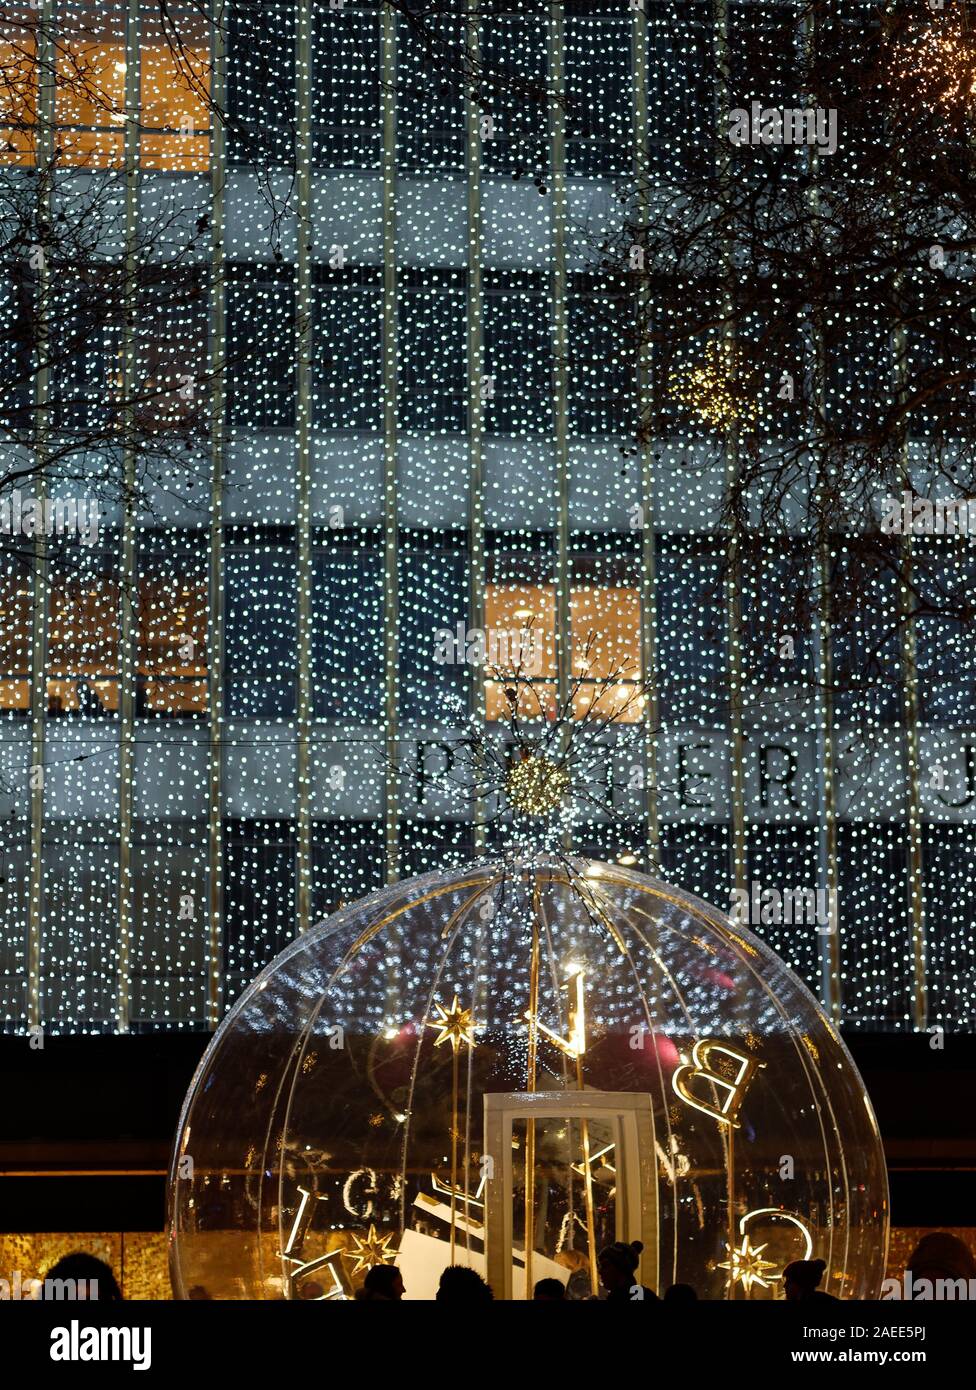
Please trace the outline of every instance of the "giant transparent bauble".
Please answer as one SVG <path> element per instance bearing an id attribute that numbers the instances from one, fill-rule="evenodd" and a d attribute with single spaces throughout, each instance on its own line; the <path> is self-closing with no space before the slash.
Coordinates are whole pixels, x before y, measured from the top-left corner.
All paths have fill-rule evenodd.
<path id="1" fill-rule="evenodd" d="M 706 1298 L 782 1298 L 782 1268 L 797 1257 L 825 1260 L 824 1290 L 847 1299 L 877 1296 L 885 1265 L 888 1221 L 886 1176 L 878 1130 L 862 1081 L 840 1037 L 812 995 L 763 943 L 738 923 L 675 888 L 621 867 L 553 855 L 430 874 L 379 891 L 312 928 L 274 959 L 229 1011 L 200 1064 L 181 1117 L 170 1180 L 171 1270 L 177 1298 L 352 1298 L 373 1263 L 397 1262 L 410 1299 L 432 1298 L 445 1266 L 470 1263 L 488 1279 L 497 1298 L 522 1299 L 539 1278 L 560 1277 L 573 1297 L 590 1297 L 598 1280 L 594 1252 L 617 1239 L 644 1242 L 639 1282 L 658 1291 L 685 1282 Z"/>

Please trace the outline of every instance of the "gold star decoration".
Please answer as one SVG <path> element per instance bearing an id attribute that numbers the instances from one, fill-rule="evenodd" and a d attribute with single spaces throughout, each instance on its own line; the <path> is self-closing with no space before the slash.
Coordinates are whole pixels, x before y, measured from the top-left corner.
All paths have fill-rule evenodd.
<path id="1" fill-rule="evenodd" d="M 388 1246 L 393 1237 L 392 1233 L 381 1237 L 376 1230 L 375 1225 L 371 1223 L 364 1239 L 354 1233 L 352 1238 L 355 1243 L 354 1249 L 346 1253 L 357 1260 L 351 1273 L 355 1274 L 373 1267 L 393 1262 L 398 1252 L 389 1250 Z"/>
<path id="2" fill-rule="evenodd" d="M 750 1244 L 749 1235 L 743 1235 L 740 1247 L 725 1246 L 730 1257 L 728 1261 L 719 1263 L 718 1268 L 730 1270 L 730 1283 L 741 1282 L 746 1293 L 750 1292 L 754 1283 L 764 1288 L 769 1287 L 773 1279 L 779 1279 L 778 1275 L 770 1276 L 767 1272 L 776 1268 L 775 1262 L 764 1261 L 761 1257 L 763 1251 L 767 1248 L 766 1244 L 753 1248 Z"/>
<path id="3" fill-rule="evenodd" d="M 456 993 L 448 1011 L 438 1001 L 433 1006 L 440 1017 L 426 1022 L 425 1026 L 432 1028 L 441 1029 L 433 1045 L 438 1046 L 449 1040 L 455 1053 L 463 1042 L 473 1047 L 475 1043 L 474 1033 L 479 1026 L 473 1019 L 471 1011 L 460 1007 L 458 997 Z"/>

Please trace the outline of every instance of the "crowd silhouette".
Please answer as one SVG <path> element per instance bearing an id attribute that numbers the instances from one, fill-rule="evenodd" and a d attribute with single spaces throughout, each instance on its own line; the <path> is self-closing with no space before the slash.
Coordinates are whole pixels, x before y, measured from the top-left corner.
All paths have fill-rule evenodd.
<path id="1" fill-rule="evenodd" d="M 565 1251 L 555 1258 L 567 1271 L 566 1282 L 554 1277 L 541 1278 L 533 1287 L 533 1301 L 589 1301 L 666 1303 L 673 1307 L 698 1303 L 697 1290 L 685 1283 L 674 1283 L 660 1296 L 650 1288 L 635 1281 L 643 1243 L 616 1241 L 600 1250 L 596 1264 L 603 1297 L 591 1292 L 587 1260 L 581 1251 Z M 905 1265 L 915 1281 L 976 1282 L 976 1259 L 962 1239 L 948 1232 L 930 1232 L 921 1239 Z M 48 1270 L 43 1281 L 73 1281 L 79 1299 L 111 1302 L 122 1300 L 123 1294 L 109 1265 L 91 1254 L 78 1251 L 65 1256 Z M 785 1267 L 782 1277 L 783 1300 L 807 1305 L 808 1313 L 818 1309 L 824 1313 L 841 1301 L 820 1288 L 827 1265 L 820 1259 L 794 1261 Z M 493 1289 L 477 1271 L 466 1265 L 448 1265 L 441 1274 L 435 1300 L 442 1302 L 485 1302 L 494 1300 Z M 407 1293 L 402 1272 L 395 1264 L 377 1264 L 368 1270 L 355 1302 L 401 1301 Z M 199 1285 L 190 1291 L 190 1299 L 210 1299 L 208 1291 Z M 320 1291 L 313 1284 L 304 1294 L 315 1298 Z"/>
<path id="2" fill-rule="evenodd" d="M 617 1241 L 600 1250 L 597 1263 L 599 1278 L 604 1294 L 602 1299 L 590 1293 L 582 1296 L 590 1301 L 619 1302 L 664 1302 L 673 1306 L 694 1305 L 699 1296 L 692 1286 L 682 1283 L 671 1284 L 661 1299 L 653 1289 L 634 1281 L 644 1244 L 639 1241 L 628 1243 Z M 796 1302 L 835 1303 L 840 1301 L 819 1289 L 826 1267 L 824 1260 L 795 1260 L 782 1273 L 785 1301 Z M 493 1291 L 483 1277 L 470 1267 L 451 1265 L 442 1272 L 436 1297 L 437 1301 L 481 1302 L 494 1300 Z M 377 1266 L 369 1271 L 357 1296 L 357 1301 L 400 1301 L 407 1292 L 400 1272 L 392 1266 Z M 532 1301 L 573 1301 L 570 1286 L 578 1270 L 574 1269 L 567 1283 L 552 1277 L 543 1278 L 534 1285 Z"/>

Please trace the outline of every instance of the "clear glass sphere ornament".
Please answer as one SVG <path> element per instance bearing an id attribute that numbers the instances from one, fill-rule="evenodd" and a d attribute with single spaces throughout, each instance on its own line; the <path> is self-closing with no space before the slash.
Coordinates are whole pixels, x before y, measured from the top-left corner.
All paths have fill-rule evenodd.
<path id="1" fill-rule="evenodd" d="M 781 1298 L 784 1265 L 805 1256 L 826 1261 L 823 1290 L 845 1298 L 877 1297 L 886 1261 L 888 1214 L 886 1175 L 878 1129 L 862 1081 L 841 1039 L 812 995 L 768 948 L 744 927 L 682 891 L 615 865 L 547 855 L 428 875 L 387 888 L 338 912 L 284 949 L 235 1003 L 210 1044 L 185 1102 L 170 1175 L 171 1273 L 177 1298 L 352 1298 L 372 1264 L 397 1263 L 409 1298 L 432 1298 L 445 1266 L 470 1263 L 489 1280 L 496 1298 L 523 1298 L 542 1277 L 560 1278 L 574 1297 L 589 1297 L 599 1286 L 597 1251 L 616 1240 L 643 1242 L 638 1282 L 657 1291 L 685 1282 L 706 1298 Z"/>

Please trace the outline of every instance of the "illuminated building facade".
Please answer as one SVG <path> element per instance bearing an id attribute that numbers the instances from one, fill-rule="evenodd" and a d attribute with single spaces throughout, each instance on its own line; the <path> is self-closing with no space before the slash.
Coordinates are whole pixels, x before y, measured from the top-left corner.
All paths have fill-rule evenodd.
<path id="1" fill-rule="evenodd" d="M 866 715 L 878 738 L 873 762 L 825 768 L 825 751 L 864 710 L 815 711 L 808 686 L 818 658 L 815 631 L 790 632 L 798 675 L 769 675 L 768 653 L 751 639 L 750 612 L 777 601 L 775 566 L 742 597 L 743 623 L 732 626 L 719 573 L 721 474 L 678 435 L 631 449 L 631 364 L 605 310 L 611 291 L 593 256 L 620 211 L 613 191 L 635 171 L 695 160 L 714 112 L 713 32 L 767 25 L 776 5 L 522 2 L 490 20 L 443 23 L 446 47 L 509 77 L 478 104 L 402 14 L 352 3 L 173 6 L 188 68 L 176 67 L 153 5 L 44 3 L 46 16 L 86 36 L 74 53 L 96 73 L 102 104 L 62 100 L 56 83 L 36 82 L 36 115 L 9 121 L 5 165 L 29 178 L 38 131 L 58 140 L 66 198 L 87 180 L 114 179 L 121 256 L 151 227 L 157 263 L 197 287 L 129 344 L 86 343 L 47 385 L 65 409 L 94 409 L 119 369 L 206 399 L 214 426 L 182 478 L 163 468 L 140 478 L 146 505 L 105 508 L 96 544 L 63 545 L 48 567 L 4 553 L 2 648 L 3 1011 L 8 1032 L 208 1029 L 263 963 L 342 900 L 491 848 L 482 818 L 432 786 L 463 711 L 490 722 L 505 696 L 478 666 L 434 660 L 436 633 L 533 627 L 541 639 L 540 700 L 554 705 L 566 689 L 579 641 L 595 633 L 594 680 L 617 661 L 651 686 L 644 759 L 615 769 L 620 820 L 589 823 L 582 808 L 572 834 L 580 851 L 641 864 L 724 908 L 736 888 L 835 890 L 837 922 L 752 922 L 847 1027 L 878 1030 L 973 1027 L 976 761 L 973 656 L 941 657 L 940 634 L 918 623 L 918 697 L 908 702 L 898 681 Z"/>

